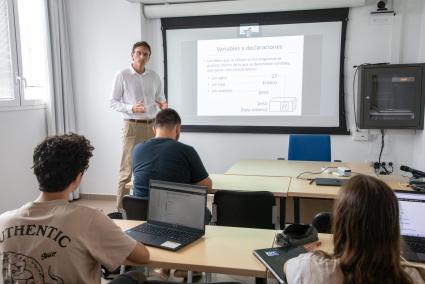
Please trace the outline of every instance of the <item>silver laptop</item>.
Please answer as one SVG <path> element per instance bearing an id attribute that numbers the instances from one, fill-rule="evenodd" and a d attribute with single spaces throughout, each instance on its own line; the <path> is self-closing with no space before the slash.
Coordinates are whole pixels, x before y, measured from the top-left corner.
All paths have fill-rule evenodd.
<path id="1" fill-rule="evenodd" d="M 425 220 L 424 216 L 425 210 L 425 194 L 419 192 L 397 191 L 396 194 L 399 202 L 400 214 L 400 220 L 401 234 L 404 240 L 403 255 L 406 259 L 412 261 L 425 262 Z"/>
<path id="2" fill-rule="evenodd" d="M 179 249 L 192 242 L 202 237 L 205 233 L 205 211 L 207 199 L 207 188 L 203 186 L 175 183 L 154 180 L 150 180 L 150 189 L 147 222 L 126 231 L 126 233 L 138 241 L 144 244 L 174 251 Z"/>

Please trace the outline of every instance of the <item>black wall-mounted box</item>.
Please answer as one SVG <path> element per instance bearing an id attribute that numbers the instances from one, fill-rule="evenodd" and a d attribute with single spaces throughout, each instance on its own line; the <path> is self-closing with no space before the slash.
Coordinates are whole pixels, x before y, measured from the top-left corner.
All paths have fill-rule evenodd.
<path id="1" fill-rule="evenodd" d="M 358 105 L 357 115 L 358 125 L 360 129 L 423 129 L 424 120 L 425 80 L 425 64 L 370 64 L 359 66 L 357 106 Z"/>

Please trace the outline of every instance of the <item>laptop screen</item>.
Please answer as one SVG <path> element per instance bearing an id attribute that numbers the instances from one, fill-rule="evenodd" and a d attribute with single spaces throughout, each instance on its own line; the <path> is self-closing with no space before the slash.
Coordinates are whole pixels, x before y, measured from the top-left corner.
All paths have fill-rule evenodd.
<path id="1" fill-rule="evenodd" d="M 425 220 L 424 216 L 425 208 L 425 194 L 420 194 L 412 192 L 395 192 L 399 202 L 400 215 L 400 219 L 401 235 L 404 236 L 425 237 Z"/>
<path id="2" fill-rule="evenodd" d="M 204 220 L 206 204 L 207 191 L 206 187 L 199 186 L 151 180 L 150 187 L 148 217 L 148 221 L 158 222 L 182 226 L 203 231 L 205 227 Z"/>

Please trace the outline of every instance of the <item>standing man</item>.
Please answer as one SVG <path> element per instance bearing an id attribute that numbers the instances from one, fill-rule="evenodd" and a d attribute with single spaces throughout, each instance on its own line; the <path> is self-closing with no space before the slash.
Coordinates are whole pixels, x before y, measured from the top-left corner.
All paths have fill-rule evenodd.
<path id="1" fill-rule="evenodd" d="M 123 150 L 119 174 L 119 180 L 117 192 L 117 208 L 119 211 L 122 207 L 122 197 L 130 192 L 124 187 L 131 179 L 131 154 L 133 149 L 136 144 L 146 141 L 154 136 L 152 129 L 154 118 L 159 109 L 165 109 L 169 106 L 163 93 L 161 81 L 157 73 L 145 67 L 149 60 L 151 53 L 151 48 L 147 42 L 141 41 L 134 44 L 131 52 L 132 62 L 131 66 L 123 70 L 116 75 L 112 91 L 112 97 L 110 101 L 110 107 L 114 110 L 121 112 L 124 119 L 124 125 L 122 131 L 122 136 Z"/>

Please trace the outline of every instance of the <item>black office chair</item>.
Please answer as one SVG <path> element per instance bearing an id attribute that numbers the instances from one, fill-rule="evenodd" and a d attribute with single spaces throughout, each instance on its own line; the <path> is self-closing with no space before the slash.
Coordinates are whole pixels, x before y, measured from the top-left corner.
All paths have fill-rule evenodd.
<path id="1" fill-rule="evenodd" d="M 133 220 L 140 220 L 144 221 L 147 220 L 148 205 L 149 199 L 148 197 L 138 197 L 129 195 L 125 195 L 122 200 L 124 212 L 124 219 Z"/>
<path id="2" fill-rule="evenodd" d="M 213 218 L 212 222 L 217 225 L 224 226 L 269 229 L 274 229 L 277 217 L 275 199 L 272 193 L 267 191 L 248 192 L 238 191 L 222 190 L 216 192 L 214 195 L 214 200 L 212 205 L 213 213 Z"/>
<path id="3" fill-rule="evenodd" d="M 331 233 L 332 225 L 332 214 L 328 212 L 318 212 L 314 217 L 312 222 L 312 226 L 314 226 L 320 234 L 321 233 Z"/>

